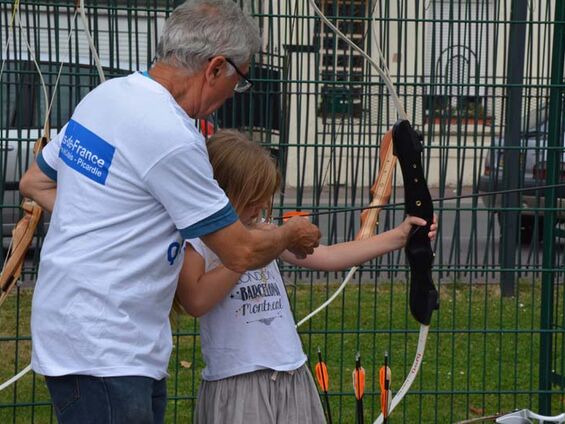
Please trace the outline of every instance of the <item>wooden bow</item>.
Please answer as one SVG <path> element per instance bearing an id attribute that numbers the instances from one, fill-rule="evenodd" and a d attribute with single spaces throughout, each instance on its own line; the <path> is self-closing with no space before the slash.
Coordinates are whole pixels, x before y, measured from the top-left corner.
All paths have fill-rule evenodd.
<path id="1" fill-rule="evenodd" d="M 41 221 L 42 208 L 30 199 L 23 199 L 22 204 L 23 216 L 13 229 L 10 247 L 0 275 L 0 306 L 16 285 L 21 275 L 26 254 L 31 244 L 35 230 Z M 47 143 L 50 137 L 49 124 L 49 119 L 52 102 L 56 94 L 58 84 L 62 69 L 63 61 L 61 64 L 51 99 L 47 96 L 47 89 L 41 71 L 29 42 L 25 39 L 25 44 L 39 74 L 44 94 L 46 108 L 43 134 L 36 142 L 34 146 L 35 158 Z M 84 30 L 101 82 L 105 81 L 105 75 L 91 35 L 85 10 L 84 0 L 76 0 L 73 22 L 79 13 L 84 26 Z M 21 29 L 22 24 L 19 14 L 19 0 L 14 2 L 11 18 L 9 34 L 6 46 L 8 45 L 14 24 L 18 22 Z M 73 33 L 74 28 L 69 31 L 69 41 Z M 4 63 L 6 60 L 6 55 L 4 55 Z"/>
<path id="2" fill-rule="evenodd" d="M 379 171 L 378 176 L 370 191 L 372 199 L 369 205 L 361 214 L 361 226 L 355 237 L 356 240 L 364 239 L 374 235 L 378 224 L 378 219 L 379 213 L 382 209 L 382 205 L 386 205 L 389 201 L 392 189 L 392 181 L 396 164 L 396 158 L 393 154 L 392 131 L 388 131 L 381 141 L 379 157 Z M 345 288 L 358 269 L 356 266 L 351 268 L 346 277 L 333 294 L 327 300 L 297 323 L 296 326 L 298 328 L 333 302 Z"/>
<path id="3" fill-rule="evenodd" d="M 23 266 L 27 252 L 32 242 L 35 231 L 41 220 L 42 208 L 31 199 L 24 198 L 21 205 L 23 216 L 13 229 L 10 247 L 0 275 L 0 306 L 4 301 L 21 277 Z M 47 143 L 50 137 L 49 118 L 52 104 L 56 94 L 64 63 L 62 60 L 57 76 L 51 100 L 49 98 L 41 70 L 29 42 L 25 39 L 25 44 L 39 74 L 44 95 L 46 108 L 43 134 L 34 145 L 35 158 Z M 86 36 L 101 82 L 105 81 L 104 71 L 91 35 L 85 11 L 84 0 L 77 0 L 73 20 L 76 26 L 76 16 L 80 14 Z M 17 20 L 22 33 L 24 33 L 19 15 L 20 0 L 15 0 L 10 21 L 6 46 L 3 52 L 7 51 L 14 25 Z M 30 364 L 16 375 L 4 383 L 0 385 L 0 391 L 12 384 L 32 369 Z M 0 80 L 7 56 L 5 53 L 0 71 Z M 69 30 L 67 42 L 69 42 L 75 28 Z"/>
<path id="4" fill-rule="evenodd" d="M 23 216 L 14 227 L 12 231 L 12 237 L 6 260 L 2 269 L 0 276 L 0 306 L 8 296 L 10 292 L 17 284 L 21 276 L 24 262 L 28 250 L 32 242 L 35 231 L 41 220 L 43 209 L 31 199 L 24 198 L 21 205 Z M 47 143 L 48 139 L 45 133 L 35 143 L 34 150 L 35 157 Z"/>
<path id="5" fill-rule="evenodd" d="M 35 231 L 41 220 L 42 210 L 40 206 L 30 199 L 24 198 L 21 205 L 23 216 L 14 227 L 12 231 L 12 236 L 6 259 L 3 265 L 0 277 L 0 306 L 2 304 L 21 277 L 23 266 L 27 252 L 32 242 Z M 33 153 L 35 158 L 47 143 L 49 138 L 49 112 L 47 109 L 43 129 L 42 136 L 38 138 L 34 145 Z M 50 104 L 47 89 L 39 66 L 35 58 L 35 55 L 26 39 L 25 44 L 39 74 L 47 108 Z M 14 25 L 17 21 L 21 30 L 22 24 L 19 14 L 19 0 L 14 2 L 11 18 L 9 25 L 9 36 L 6 45 L 6 51 Z M 7 59 L 7 54 L 5 54 L 1 69 L 4 70 L 4 64 Z"/>
<path id="6" fill-rule="evenodd" d="M 310 5 L 323 22 L 340 38 L 368 61 L 381 77 L 386 86 L 393 101 L 398 114 L 399 120 L 393 129 L 393 143 L 395 152 L 408 147 L 410 160 L 403 159 L 405 163 L 411 162 L 417 169 L 413 172 L 407 172 L 404 165 L 402 169 L 406 187 L 406 177 L 416 178 L 408 184 L 416 183 L 418 195 L 424 195 L 424 214 L 420 213 L 419 208 L 406 207 L 406 211 L 413 215 L 425 218 L 428 223 L 426 227 L 414 230 L 412 236 L 408 241 L 406 251 L 411 270 L 412 276 L 417 275 L 418 271 L 424 271 L 425 275 L 417 280 L 411 280 L 410 293 L 410 308 L 413 315 L 420 324 L 418 344 L 413 364 L 399 391 L 392 401 L 388 414 L 392 411 L 408 391 L 416 377 L 423 359 L 432 311 L 437 308 L 437 292 L 431 278 L 431 266 L 433 259 L 433 253 L 428 240 L 424 240 L 427 235 L 427 230 L 433 221 L 433 208 L 427 185 L 423 174 L 420 157 L 422 148 L 420 139 L 419 151 L 414 145 L 405 145 L 408 139 L 414 139 L 414 131 L 411 127 L 406 113 L 393 85 L 382 52 L 377 43 L 375 47 L 380 59 L 382 66 L 374 60 L 354 42 L 344 35 L 322 12 L 313 0 L 309 0 Z M 373 234 L 378 222 L 378 214 L 368 211 L 361 226 L 367 229 L 360 237 Z M 352 277 L 358 267 L 354 267 L 350 271 L 343 283 L 330 299 L 326 303 L 299 322 L 297 327 L 304 323 L 330 303 L 341 291 Z M 394 169 L 393 149 L 389 149 L 381 158 Z M 377 179 L 377 183 L 373 197 L 378 198 L 380 193 Z M 383 199 L 372 200 L 371 204 L 383 205 Z M 380 424 L 384 421 L 382 413 L 374 423 Z M 405 195 L 413 196 L 405 191 Z M 383 188 L 382 193 L 387 193 Z"/>

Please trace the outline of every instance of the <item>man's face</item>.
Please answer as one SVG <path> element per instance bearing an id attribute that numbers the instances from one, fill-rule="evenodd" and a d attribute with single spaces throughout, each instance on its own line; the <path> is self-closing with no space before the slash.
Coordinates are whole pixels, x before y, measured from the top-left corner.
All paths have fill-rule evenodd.
<path id="1" fill-rule="evenodd" d="M 231 64 L 221 57 L 221 63 L 219 64 L 211 63 L 216 66 L 212 72 L 214 82 L 203 96 L 203 104 L 202 113 L 203 117 L 210 115 L 218 109 L 230 98 L 234 95 L 234 89 L 241 79 L 240 75 L 233 69 Z M 249 70 L 249 64 L 239 66 L 239 71 L 245 75 Z"/>

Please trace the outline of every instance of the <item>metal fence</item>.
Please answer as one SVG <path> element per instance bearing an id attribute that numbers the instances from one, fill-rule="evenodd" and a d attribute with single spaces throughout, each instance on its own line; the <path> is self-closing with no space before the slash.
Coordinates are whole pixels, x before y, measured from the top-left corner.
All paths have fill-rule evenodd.
<path id="1" fill-rule="evenodd" d="M 539 190 L 535 187 L 560 184 L 563 177 L 563 84 L 565 5 L 548 0 L 317 0 L 319 7 L 339 29 L 371 56 L 386 66 L 412 123 L 424 136 L 424 166 L 440 222 L 433 275 L 440 293 L 440 308 L 434 315 L 422 368 L 406 399 L 393 414 L 394 422 L 450 422 L 524 407 L 546 414 L 564 411 L 565 354 L 563 277 L 562 186 Z M 353 239 L 359 227 L 359 209 L 370 202 L 369 190 L 378 174 L 380 140 L 398 117 L 389 92 L 375 70 L 317 17 L 307 1 L 240 0 L 241 6 L 256 17 L 263 32 L 263 47 L 250 68 L 250 78 L 256 82 L 252 93 L 236 96 L 210 119 L 214 126 L 238 128 L 274 152 L 285 180 L 275 205 L 275 216 L 291 210 L 312 211 L 327 244 Z M 17 182 L 32 160 L 32 147 L 48 115 L 52 134 L 61 128 L 80 99 L 100 82 L 84 28 L 88 24 L 107 78 L 150 67 L 161 26 L 176 2 L 165 0 L 104 0 L 86 3 L 85 24 L 72 1 L 1 1 L 0 5 L 2 64 L 0 87 L 0 181 L 3 260 L 13 226 L 20 216 Z M 350 380 L 356 352 L 360 351 L 367 374 L 365 416 L 374 419 L 380 410 L 378 372 L 385 351 L 389 352 L 395 392 L 411 367 L 419 330 L 406 308 L 409 274 L 402 250 L 364 264 L 349 287 L 326 310 L 299 330 L 313 367 L 319 346 L 328 362 L 331 383 L 329 392 L 334 422 L 355 423 L 353 388 Z M 29 312 L 42 235 L 46 227 L 42 226 L 25 263 L 23 283 L 0 309 L 0 381 L 4 381 L 26 366 L 30 359 Z M 190 422 L 202 365 L 196 319 L 176 317 L 167 422 Z M 30 374 L 0 393 L 0 422 L 51 422 L 55 421 L 42 378 Z M 281 265 L 297 321 L 325 300 L 343 279 L 345 273 L 323 273 Z M 397 172 L 389 207 L 381 211 L 379 232 L 393 227 L 403 221 L 403 181 Z"/>

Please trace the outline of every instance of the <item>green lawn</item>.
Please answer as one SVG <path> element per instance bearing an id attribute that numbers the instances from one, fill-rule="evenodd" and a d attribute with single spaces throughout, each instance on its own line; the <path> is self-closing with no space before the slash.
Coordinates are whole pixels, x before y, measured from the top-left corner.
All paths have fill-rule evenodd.
<path id="1" fill-rule="evenodd" d="M 408 396 L 394 412 L 390 422 L 450 423 L 469 417 L 520 408 L 538 409 L 539 333 L 539 290 L 534 282 L 520 284 L 516 298 L 501 299 L 497 285 L 478 285 L 442 284 L 440 291 L 441 308 L 434 315 L 422 368 Z M 417 342 L 418 326 L 406 310 L 406 287 L 404 283 L 361 284 L 355 283 L 326 310 L 300 329 L 304 348 L 315 364 L 317 346 L 321 348 L 327 360 L 330 377 L 330 396 L 334 423 L 355 423 L 355 407 L 351 377 L 356 351 L 360 352 L 367 375 L 365 405 L 365 422 L 372 422 L 379 411 L 378 371 L 385 351 L 389 351 L 393 391 L 399 388 L 413 359 Z M 168 422 L 189 423 L 202 365 L 196 320 L 184 316 L 177 319 L 173 355 L 170 367 Z M 23 289 L 18 296 L 11 296 L 0 309 L 0 382 L 4 381 L 14 374 L 16 357 L 18 370 L 27 365 L 30 357 L 29 324 L 31 292 Z M 0 423 L 54 422 L 42 378 L 28 374 L 17 385 L 0 392 Z M 289 295 L 299 320 L 327 297 L 335 288 L 335 284 L 289 286 Z M 555 386 L 552 413 L 562 411 L 563 390 Z"/>

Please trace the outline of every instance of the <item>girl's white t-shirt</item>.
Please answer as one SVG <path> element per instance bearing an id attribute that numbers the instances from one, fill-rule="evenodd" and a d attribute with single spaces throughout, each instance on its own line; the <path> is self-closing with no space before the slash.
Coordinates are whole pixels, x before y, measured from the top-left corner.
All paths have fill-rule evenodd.
<path id="1" fill-rule="evenodd" d="M 206 366 L 202 373 L 202 378 L 206 380 L 217 380 L 262 369 L 271 369 L 279 371 L 289 371 L 297 369 L 307 361 L 297 332 L 280 272 L 275 260 L 265 267 L 244 273 L 230 293 L 211 310 L 200 318 L 201 347 Z M 212 270 L 220 264 L 218 257 L 197 238 L 186 241 L 204 258 L 206 271 Z"/>

